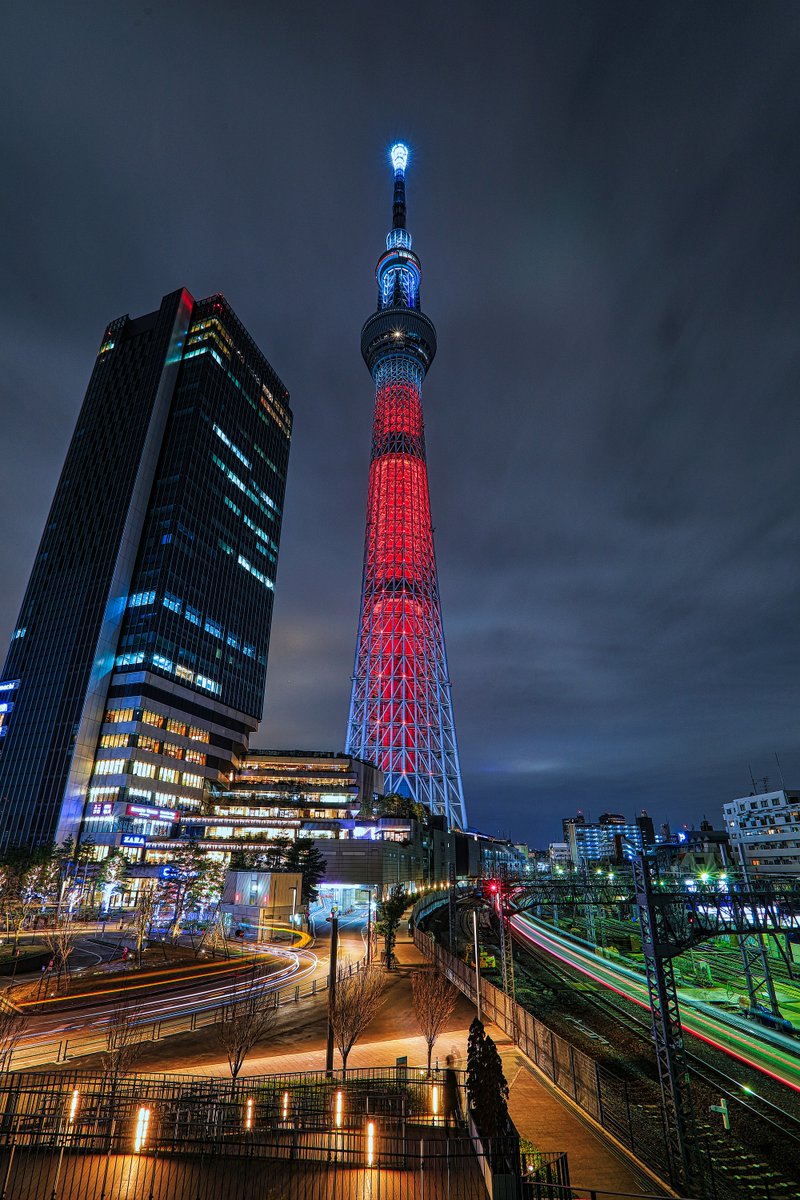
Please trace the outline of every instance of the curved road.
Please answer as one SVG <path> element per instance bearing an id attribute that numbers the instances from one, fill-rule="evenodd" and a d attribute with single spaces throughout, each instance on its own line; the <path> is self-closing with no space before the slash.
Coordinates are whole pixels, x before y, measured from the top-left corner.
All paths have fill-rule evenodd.
<path id="1" fill-rule="evenodd" d="M 152 980 L 130 985 L 121 993 L 110 976 L 108 988 L 98 993 L 74 994 L 68 998 L 69 1008 L 64 1008 L 64 996 L 53 1002 L 59 1011 L 46 1011 L 49 1001 L 31 1002 L 25 1035 L 14 1054 L 14 1067 L 20 1070 L 58 1060 L 69 1051 L 69 1058 L 98 1051 L 98 1036 L 104 1041 L 106 1028 L 118 1015 L 120 1008 L 129 1013 L 132 1023 L 138 1026 L 157 1024 L 175 1018 L 185 1018 L 219 1008 L 251 985 L 247 976 L 236 981 L 236 968 L 229 963 L 210 963 L 199 970 L 195 969 L 183 979 L 174 975 L 161 986 Z M 263 978 L 263 989 L 266 994 L 297 985 L 304 981 L 327 980 L 330 955 L 321 956 L 306 947 L 291 949 L 271 944 L 247 948 L 265 954 L 278 965 Z M 356 960 L 363 955 L 366 910 L 357 909 L 340 919 L 340 955 Z M 317 936 L 326 939 L 330 933 L 330 926 L 323 913 L 317 913 Z M 173 1032 L 182 1032 L 187 1026 L 183 1025 Z"/>

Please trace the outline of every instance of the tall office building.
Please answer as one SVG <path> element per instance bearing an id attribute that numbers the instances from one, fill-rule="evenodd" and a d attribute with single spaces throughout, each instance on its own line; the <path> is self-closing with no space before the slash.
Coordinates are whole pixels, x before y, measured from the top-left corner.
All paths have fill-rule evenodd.
<path id="1" fill-rule="evenodd" d="M 376 387 L 360 617 L 346 746 L 349 753 L 375 762 L 384 774 L 385 788 L 423 803 L 435 814 L 444 816 L 449 827 L 466 828 L 466 816 L 453 715 L 431 521 L 420 387 L 437 350 L 434 324 L 421 312 L 419 287 L 421 270 L 406 224 L 405 176 L 408 148 L 398 143 L 390 150 L 394 176 L 393 223 L 377 266 L 378 308 L 362 328 L 361 351 Z"/>
<path id="2" fill-rule="evenodd" d="M 261 717 L 292 418 L 284 386 L 221 295 L 197 302 L 183 289 L 164 297 L 159 310 L 138 318 L 120 317 L 106 329 L 42 539 L 0 683 L 0 849 L 92 834 L 100 846 L 141 846 L 150 833 L 164 833 L 182 810 L 199 807 L 205 780 L 228 779 Z"/>

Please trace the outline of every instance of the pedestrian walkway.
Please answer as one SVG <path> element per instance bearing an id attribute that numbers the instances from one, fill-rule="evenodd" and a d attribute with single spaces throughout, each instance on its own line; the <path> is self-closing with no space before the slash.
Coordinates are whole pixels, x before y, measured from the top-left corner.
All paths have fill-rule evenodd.
<path id="1" fill-rule="evenodd" d="M 497 1045 L 510 1086 L 509 1110 L 520 1135 L 542 1152 L 568 1151 L 571 1177 L 578 1190 L 601 1189 L 612 1195 L 654 1193 L 654 1185 L 642 1185 L 642 1179 L 621 1152 L 617 1154 L 597 1132 L 549 1088 L 504 1032 L 490 1023 L 486 1029 Z M 411 972 L 429 964 L 408 935 L 404 926 L 396 947 L 398 969 L 386 975 L 387 1000 L 364 1036 L 352 1049 L 347 1066 L 354 1068 L 394 1066 L 398 1058 L 406 1057 L 409 1067 L 425 1067 L 427 1051 L 414 1017 L 411 1001 Z M 241 1075 L 317 1071 L 324 1068 L 327 1025 L 325 996 L 286 1010 L 281 1027 L 270 1033 L 268 1043 L 254 1050 L 247 1058 Z M 227 1062 L 209 1032 L 186 1039 L 177 1037 L 146 1047 L 136 1066 L 141 1071 L 187 1072 L 212 1075 L 228 1075 Z M 461 994 L 452 1017 L 434 1047 L 434 1055 L 442 1065 L 446 1054 L 453 1054 L 458 1067 L 465 1068 L 468 1031 L 476 1010 Z M 334 1065 L 341 1065 L 337 1052 Z"/>

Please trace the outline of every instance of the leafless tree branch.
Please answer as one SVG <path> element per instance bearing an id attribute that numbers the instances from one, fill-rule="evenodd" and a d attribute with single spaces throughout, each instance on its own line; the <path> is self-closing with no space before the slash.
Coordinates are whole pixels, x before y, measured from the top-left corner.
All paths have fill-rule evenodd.
<path id="1" fill-rule="evenodd" d="M 253 969 L 248 974 L 243 985 L 235 986 L 231 1000 L 219 1010 L 219 1017 L 216 1027 L 218 1040 L 227 1057 L 232 1079 L 236 1079 L 248 1054 L 259 1041 L 263 1040 L 274 1025 L 277 1018 L 277 993 L 264 991 L 267 971 Z"/>
<path id="2" fill-rule="evenodd" d="M 106 1030 L 106 1049 L 103 1055 L 103 1065 L 111 1081 L 113 1090 L 118 1080 L 131 1071 L 135 1061 L 142 1049 L 143 1035 L 139 1022 L 143 1012 L 142 1005 L 127 1003 L 123 997 L 114 1006 L 109 1024 Z"/>
<path id="3" fill-rule="evenodd" d="M 458 998 L 458 991 L 445 977 L 441 972 L 434 968 L 424 968 L 412 972 L 412 1003 L 415 1017 L 426 1043 L 427 1049 L 427 1067 L 430 1072 L 433 1047 L 437 1038 L 452 1015 Z"/>
<path id="4" fill-rule="evenodd" d="M 354 1044 L 371 1022 L 384 1002 L 384 978 L 379 966 L 365 967 L 358 971 L 354 971 L 351 963 L 345 962 L 339 965 L 334 998 L 329 997 L 329 1011 L 333 1028 L 334 1040 L 342 1058 L 343 1069 L 347 1068 L 347 1059 Z"/>
<path id="5" fill-rule="evenodd" d="M 5 1073 L 10 1070 L 13 1053 L 26 1030 L 28 1023 L 27 1017 L 4 1000 L 0 1009 L 0 1073 Z"/>

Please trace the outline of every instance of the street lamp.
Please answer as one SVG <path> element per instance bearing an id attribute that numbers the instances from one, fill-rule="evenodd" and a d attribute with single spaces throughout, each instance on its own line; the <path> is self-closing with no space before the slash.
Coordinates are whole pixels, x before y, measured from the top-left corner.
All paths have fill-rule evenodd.
<path id="1" fill-rule="evenodd" d="M 472 914 L 475 963 L 476 987 L 476 999 L 477 1019 L 481 1022 L 481 983 L 478 932 L 477 919 L 477 909 L 473 908 Z"/>

